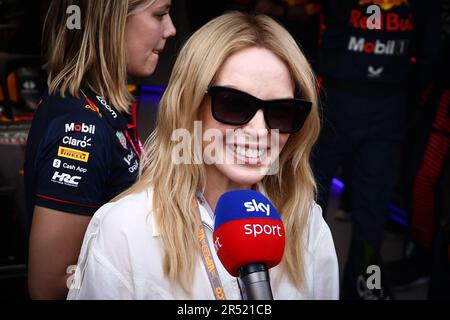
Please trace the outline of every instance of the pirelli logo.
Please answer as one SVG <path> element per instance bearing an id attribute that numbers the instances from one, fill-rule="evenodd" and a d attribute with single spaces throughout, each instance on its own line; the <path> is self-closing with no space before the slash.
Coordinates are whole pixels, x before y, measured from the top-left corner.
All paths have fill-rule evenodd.
<path id="1" fill-rule="evenodd" d="M 70 148 L 60 146 L 58 150 L 58 156 L 65 158 L 71 159 L 87 163 L 89 158 L 90 153 Z"/>

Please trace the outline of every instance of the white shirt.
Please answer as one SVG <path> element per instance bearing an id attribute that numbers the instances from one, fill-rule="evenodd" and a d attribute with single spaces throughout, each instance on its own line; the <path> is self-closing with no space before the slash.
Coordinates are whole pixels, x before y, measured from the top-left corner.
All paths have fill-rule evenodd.
<path id="1" fill-rule="evenodd" d="M 192 295 L 188 296 L 179 286 L 172 285 L 164 275 L 162 267 L 163 251 L 159 232 L 151 211 L 152 203 L 152 191 L 148 190 L 137 194 L 130 195 L 115 202 L 104 205 L 94 215 L 86 231 L 72 285 L 67 298 L 72 299 L 186 299 L 204 300 L 215 299 L 207 273 L 200 256 L 193 277 L 193 286 Z M 269 270 L 274 299 L 339 299 L 339 277 L 337 257 L 330 229 L 322 217 L 321 207 L 314 203 L 311 214 L 308 228 L 304 264 L 306 278 L 304 290 L 300 291 L 290 282 L 288 276 L 283 276 L 278 284 L 274 281 L 279 271 L 279 266 Z M 234 300 L 242 299 L 237 279 L 227 273 L 216 254 L 212 241 L 213 221 L 205 208 L 198 202 L 202 221 L 208 226 L 205 230 L 211 250 L 222 284 L 227 299 Z"/>

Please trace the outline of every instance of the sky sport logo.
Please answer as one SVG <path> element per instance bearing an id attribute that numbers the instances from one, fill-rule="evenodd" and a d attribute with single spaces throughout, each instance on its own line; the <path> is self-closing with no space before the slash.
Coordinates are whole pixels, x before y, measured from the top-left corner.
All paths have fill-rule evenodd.
<path id="1" fill-rule="evenodd" d="M 281 225 L 277 225 L 263 224 L 265 225 L 257 224 L 245 224 L 244 226 L 245 234 L 253 237 L 256 238 L 261 235 L 274 236 L 282 238 L 283 237 Z"/>
<path id="2" fill-rule="evenodd" d="M 89 158 L 89 153 L 74 149 L 63 147 L 60 146 L 58 150 L 58 156 L 65 158 L 66 158 L 87 163 Z"/>
<path id="3" fill-rule="evenodd" d="M 252 199 L 252 201 L 246 202 L 245 201 L 244 205 L 246 208 L 246 212 L 260 212 L 260 211 L 266 214 L 266 216 L 270 216 L 270 205 L 268 204 L 261 203 L 257 203 L 255 199 Z"/>

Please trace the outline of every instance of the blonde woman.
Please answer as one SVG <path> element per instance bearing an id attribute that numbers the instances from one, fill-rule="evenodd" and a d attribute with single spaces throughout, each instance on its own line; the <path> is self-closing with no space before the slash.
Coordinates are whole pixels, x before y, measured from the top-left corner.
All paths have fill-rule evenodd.
<path id="1" fill-rule="evenodd" d="M 87 230 L 68 299 L 216 299 L 207 270 L 203 264 L 197 230 L 203 225 L 225 299 L 242 299 L 237 280 L 227 273 L 214 252 L 212 238 L 214 211 L 218 197 L 225 192 L 231 190 L 257 188 L 270 199 L 281 213 L 286 232 L 286 246 L 282 263 L 270 271 L 274 299 L 338 299 L 338 264 L 331 233 L 322 216 L 320 207 L 314 203 L 315 185 L 309 163 L 310 152 L 319 132 L 315 78 L 305 58 L 288 32 L 267 16 L 254 16 L 233 12 L 212 20 L 193 35 L 183 48 L 174 67 L 167 90 L 161 102 L 157 128 L 148 142 L 149 165 L 143 171 L 137 183 L 114 201 L 97 211 Z"/>
<path id="2" fill-rule="evenodd" d="M 68 291 L 67 280 L 79 254 L 83 236 L 91 217 L 97 209 L 134 183 L 138 177 L 140 154 L 140 142 L 129 116 L 133 100 L 127 89 L 127 75 L 147 76 L 153 73 L 167 39 L 176 33 L 169 14 L 171 0 L 107 0 L 103 1 L 73 0 L 53 0 L 46 18 L 46 61 L 45 68 L 48 74 L 48 90 L 37 112 L 30 131 L 26 157 L 25 170 L 27 205 L 32 222 L 29 252 L 29 291 L 32 298 L 43 299 L 64 299 Z M 70 24 L 70 16 L 66 12 L 79 15 L 81 23 L 78 29 Z"/>

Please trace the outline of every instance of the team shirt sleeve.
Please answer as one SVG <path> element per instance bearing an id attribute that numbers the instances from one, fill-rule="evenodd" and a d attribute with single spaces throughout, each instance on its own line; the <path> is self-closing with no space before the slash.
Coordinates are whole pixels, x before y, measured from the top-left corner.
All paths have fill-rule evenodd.
<path id="1" fill-rule="evenodd" d="M 34 167 L 36 171 L 36 205 L 55 210 L 77 214 L 92 216 L 105 200 L 104 194 L 111 168 L 111 143 L 106 125 L 96 115 L 92 116 L 81 113 L 72 114 L 53 120 L 46 131 L 46 135 L 39 146 Z"/>

